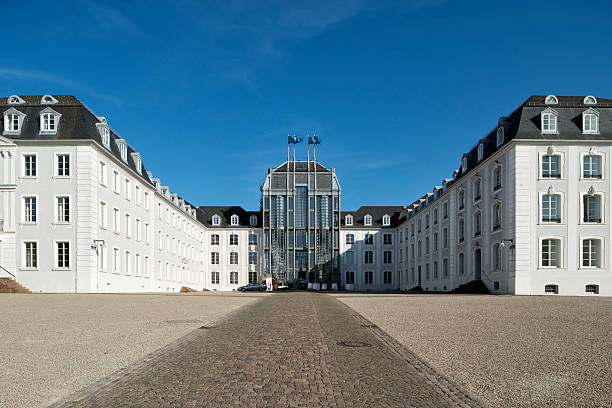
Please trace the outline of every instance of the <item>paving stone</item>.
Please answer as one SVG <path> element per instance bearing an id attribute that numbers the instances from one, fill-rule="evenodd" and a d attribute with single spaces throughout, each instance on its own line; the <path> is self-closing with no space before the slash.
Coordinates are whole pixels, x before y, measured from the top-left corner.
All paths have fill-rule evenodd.
<path id="1" fill-rule="evenodd" d="M 276 294 L 241 310 L 214 328 L 198 329 L 140 362 L 96 383 L 64 401 L 57 403 L 53 407 L 215 407 L 224 406 L 343 407 L 366 406 L 391 407 L 483 407 L 480 403 L 391 338 L 380 329 L 334 298 L 324 294 L 297 292 Z M 359 345 L 366 342 L 366 347 L 348 347 L 342 344 Z"/>

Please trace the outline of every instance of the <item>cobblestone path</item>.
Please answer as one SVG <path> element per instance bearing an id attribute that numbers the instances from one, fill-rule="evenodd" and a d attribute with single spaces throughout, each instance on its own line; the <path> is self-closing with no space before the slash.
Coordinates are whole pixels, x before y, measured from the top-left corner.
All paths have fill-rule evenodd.
<path id="1" fill-rule="evenodd" d="M 98 382 L 63 401 L 56 403 L 53 407 L 218 407 L 225 406 L 340 407 L 482 407 L 482 405 L 364 318 L 332 297 L 322 294 L 298 292 L 271 295 L 238 311 L 216 326 L 199 329 L 148 357 L 139 363 Z"/>

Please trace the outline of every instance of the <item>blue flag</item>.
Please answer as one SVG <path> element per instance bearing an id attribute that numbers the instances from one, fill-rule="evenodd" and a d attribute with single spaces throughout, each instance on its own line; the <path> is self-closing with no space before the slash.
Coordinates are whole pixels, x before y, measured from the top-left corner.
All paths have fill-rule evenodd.
<path id="1" fill-rule="evenodd" d="M 317 136 L 309 136 L 308 139 L 308 144 L 312 144 L 317 145 L 321 143 L 321 141 L 319 137 Z"/>
<path id="2" fill-rule="evenodd" d="M 295 136 L 288 136 L 288 144 L 296 144 L 302 142 L 303 140 L 302 138 Z"/>

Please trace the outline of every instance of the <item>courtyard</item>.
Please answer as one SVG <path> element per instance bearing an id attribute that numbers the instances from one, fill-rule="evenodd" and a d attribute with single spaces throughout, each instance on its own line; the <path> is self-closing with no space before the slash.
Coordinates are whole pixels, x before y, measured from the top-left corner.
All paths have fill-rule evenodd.
<path id="1" fill-rule="evenodd" d="M 2 310 L 0 340 L 0 407 L 89 406 L 236 406 L 340 406 L 605 407 L 612 406 L 609 385 L 612 381 L 611 339 L 612 298 L 541 297 L 340 293 L 332 295 L 312 293 L 205 293 L 185 294 L 89 295 L 1 295 Z"/>

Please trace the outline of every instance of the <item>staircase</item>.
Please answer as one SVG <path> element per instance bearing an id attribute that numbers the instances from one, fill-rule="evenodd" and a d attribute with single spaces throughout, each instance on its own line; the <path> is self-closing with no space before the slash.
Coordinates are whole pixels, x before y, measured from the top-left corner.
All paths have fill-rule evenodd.
<path id="1" fill-rule="evenodd" d="M 0 293 L 33 293 L 29 289 L 17 282 L 12 278 L 8 278 L 0 277 Z"/>
<path id="2" fill-rule="evenodd" d="M 450 291 L 450 293 L 461 294 L 490 294 L 489 290 L 482 280 L 474 280 L 463 284 L 456 288 Z"/>

